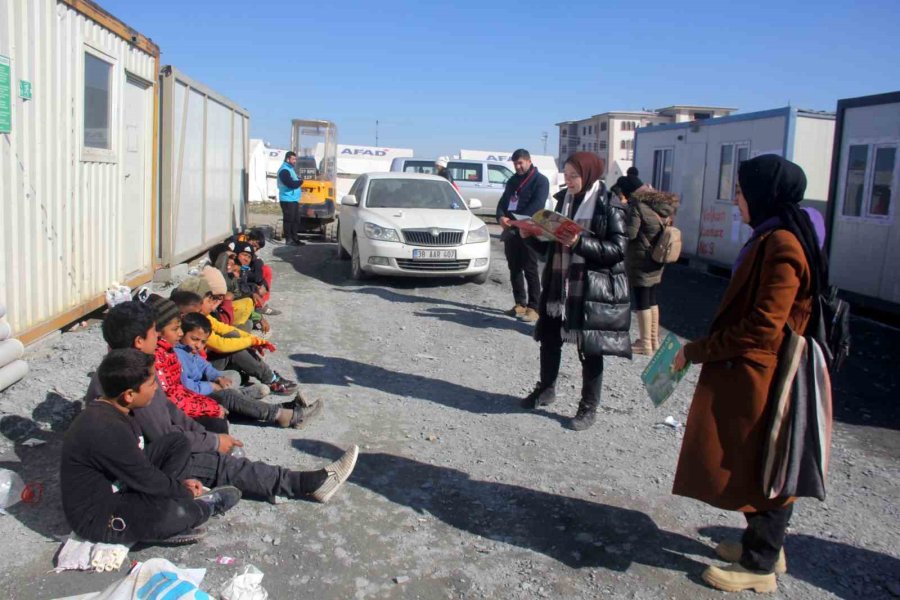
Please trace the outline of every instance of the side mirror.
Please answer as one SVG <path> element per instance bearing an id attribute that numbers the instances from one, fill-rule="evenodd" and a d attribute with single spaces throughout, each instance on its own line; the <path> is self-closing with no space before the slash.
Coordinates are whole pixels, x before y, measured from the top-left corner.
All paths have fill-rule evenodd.
<path id="1" fill-rule="evenodd" d="M 483 208 L 483 204 L 480 200 L 476 198 L 471 198 L 468 203 L 468 207 L 472 210 L 475 210 Z"/>
<path id="2" fill-rule="evenodd" d="M 341 205 L 346 206 L 358 206 L 359 203 L 355 195 L 345 195 L 341 200 Z"/>

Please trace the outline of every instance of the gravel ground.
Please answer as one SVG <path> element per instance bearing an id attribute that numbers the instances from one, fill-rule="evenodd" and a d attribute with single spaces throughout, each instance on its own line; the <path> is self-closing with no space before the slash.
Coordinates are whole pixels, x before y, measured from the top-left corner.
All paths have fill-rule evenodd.
<path id="1" fill-rule="evenodd" d="M 664 598 L 695 600 L 722 596 L 700 584 L 699 574 L 713 559 L 714 542 L 739 535 L 742 517 L 669 494 L 682 432 L 661 424 L 668 415 L 683 423 L 698 372 L 694 368 L 669 403 L 655 409 L 640 390 L 639 375 L 648 359 L 608 360 L 603 403 L 596 426 L 585 432 L 572 432 L 562 426 L 577 406 L 581 372 L 573 349 L 565 350 L 558 402 L 542 411 L 524 412 L 517 403 L 537 379 L 537 344 L 530 338 L 532 327 L 502 315 L 512 302 L 502 254 L 495 237 L 493 276 L 484 286 L 456 280 L 375 280 L 359 284 L 349 279 L 349 265 L 337 259 L 334 244 L 314 241 L 300 248 L 271 245 L 263 251 L 276 273 L 272 304 L 285 313 L 272 318 L 275 368 L 300 378 L 309 393 L 326 401 L 324 415 L 303 432 L 236 424 L 232 431 L 246 443 L 248 457 L 301 468 L 321 466 L 354 441 L 363 449 L 352 480 L 327 506 L 292 500 L 272 505 L 248 500 L 210 525 L 211 535 L 194 547 L 137 549 L 134 560 L 163 557 L 183 566 L 208 568 L 204 588 L 213 591 L 248 563 L 265 572 L 263 584 L 273 598 Z M 900 347 L 898 331 L 858 319 L 854 324 L 859 350 L 836 383 L 837 415 L 828 501 L 800 501 L 786 546 L 790 574 L 780 577 L 778 598 L 900 598 L 898 451 L 900 447 L 896 369 L 888 363 L 887 349 Z M 61 512 L 56 472 L 62 432 L 78 410 L 88 375 L 105 352 L 97 320 L 29 349 L 31 376 L 0 395 L 0 464 L 44 485 L 44 496 L 38 504 L 13 506 L 0 520 L 0 598 L 48 598 L 98 590 L 125 573 L 48 575 L 61 538 L 70 533 Z M 725 281 L 677 266 L 668 270 L 663 296 L 663 325 L 688 338 L 702 333 L 724 288 Z M 234 565 L 216 565 L 216 556 L 236 557 Z M 35 448 L 21 444 L 32 437 L 48 442 Z"/>

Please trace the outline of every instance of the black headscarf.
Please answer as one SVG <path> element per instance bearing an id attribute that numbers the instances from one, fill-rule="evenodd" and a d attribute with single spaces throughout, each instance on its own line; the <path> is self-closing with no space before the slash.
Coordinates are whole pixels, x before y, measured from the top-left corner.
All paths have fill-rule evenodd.
<path id="1" fill-rule="evenodd" d="M 807 182 L 806 177 L 801 167 L 777 155 L 767 154 L 740 163 L 738 170 L 738 179 L 742 193 L 747 202 L 750 215 L 750 225 L 755 228 L 773 217 L 778 217 L 782 227 L 792 232 L 801 244 L 811 271 L 814 292 L 821 293 L 828 284 L 828 266 L 826 256 L 821 252 L 818 238 L 813 225 L 807 213 L 799 208 L 799 203 L 803 200 Z"/>

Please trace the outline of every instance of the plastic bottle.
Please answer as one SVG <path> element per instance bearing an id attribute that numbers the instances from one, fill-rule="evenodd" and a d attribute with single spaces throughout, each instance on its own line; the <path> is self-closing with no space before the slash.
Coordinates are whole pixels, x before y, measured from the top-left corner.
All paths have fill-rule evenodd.
<path id="1" fill-rule="evenodd" d="M 13 505 L 21 501 L 23 492 L 25 488 L 25 484 L 21 477 L 13 471 L 6 469 L 0 469 L 0 510 L 4 510 Z"/>
<path id="2" fill-rule="evenodd" d="M 230 455 L 235 458 L 245 458 L 246 454 L 243 448 L 236 445 L 231 448 Z"/>

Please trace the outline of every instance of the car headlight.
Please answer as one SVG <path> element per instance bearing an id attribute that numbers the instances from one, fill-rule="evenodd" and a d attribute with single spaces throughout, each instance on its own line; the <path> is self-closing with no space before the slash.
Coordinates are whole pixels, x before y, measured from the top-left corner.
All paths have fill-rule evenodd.
<path id="1" fill-rule="evenodd" d="M 488 241 L 490 237 L 487 227 L 484 223 L 480 227 L 468 231 L 466 243 L 479 243 Z"/>
<path id="2" fill-rule="evenodd" d="M 395 229 L 386 228 L 370 222 L 366 222 L 364 226 L 364 232 L 367 238 L 375 240 L 394 242 L 399 242 L 401 241 Z"/>

